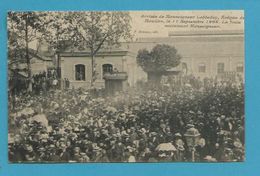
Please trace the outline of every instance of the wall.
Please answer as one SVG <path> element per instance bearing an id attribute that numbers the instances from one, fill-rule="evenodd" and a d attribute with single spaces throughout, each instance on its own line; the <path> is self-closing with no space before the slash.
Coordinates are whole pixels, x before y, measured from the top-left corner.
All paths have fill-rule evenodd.
<path id="1" fill-rule="evenodd" d="M 90 86 L 92 74 L 91 67 L 91 59 L 89 56 L 83 57 L 73 56 L 67 57 L 61 57 L 61 74 L 62 78 L 67 78 L 70 80 L 71 86 L 74 86 L 74 88 L 84 87 L 85 88 L 89 88 Z M 105 87 L 104 82 L 102 69 L 102 65 L 105 64 L 112 64 L 113 68 L 117 68 L 118 71 L 127 71 L 125 70 L 126 64 L 126 58 L 123 56 L 97 56 L 99 57 L 95 57 L 96 69 L 96 70 L 98 74 L 97 79 L 95 82 L 95 87 Z M 85 66 L 85 74 L 86 80 L 84 81 L 79 81 L 75 80 L 75 65 L 77 65 L 78 64 L 84 64 Z"/>
<path id="2" fill-rule="evenodd" d="M 112 55 L 100 56 L 95 58 L 97 72 L 99 73 L 98 78 L 95 82 L 96 87 L 104 87 L 104 81 L 102 77 L 102 64 L 112 64 L 113 68 L 117 68 L 118 70 L 127 72 L 128 76 L 128 84 L 133 87 L 138 80 L 147 80 L 147 74 L 136 64 L 136 57 L 139 50 L 144 48 L 151 50 L 156 44 L 166 44 L 174 46 L 182 57 L 182 62 L 187 63 L 188 70 L 188 74 L 192 74 L 197 77 L 213 77 L 217 76 L 217 63 L 223 62 L 225 65 L 225 71 L 236 71 L 236 66 L 240 63 L 244 65 L 244 34 L 231 34 L 215 35 L 203 35 L 198 36 L 194 35 L 184 36 L 174 36 L 162 38 L 146 38 L 138 39 L 137 41 L 128 43 L 122 43 L 122 48 L 128 51 L 127 55 L 118 56 Z M 68 78 L 74 87 L 83 87 L 87 88 L 90 87 L 91 73 L 91 60 L 89 56 L 83 57 L 72 56 L 68 57 L 61 57 L 61 62 L 62 78 Z M 75 81 L 75 64 L 84 64 L 86 69 L 86 81 Z M 198 70 L 199 64 L 204 63 L 206 67 L 206 72 L 201 74 Z M 244 77 L 243 72 L 242 75 Z"/>
<path id="3" fill-rule="evenodd" d="M 47 68 L 49 67 L 53 67 L 54 66 L 51 60 L 41 60 L 37 58 L 33 57 L 30 61 L 31 61 L 31 71 L 32 75 L 38 74 L 44 72 L 44 71 L 47 72 Z M 27 70 L 27 64 L 25 63 L 20 63 L 19 66 L 14 66 L 14 68 L 24 69 L 25 67 Z"/>

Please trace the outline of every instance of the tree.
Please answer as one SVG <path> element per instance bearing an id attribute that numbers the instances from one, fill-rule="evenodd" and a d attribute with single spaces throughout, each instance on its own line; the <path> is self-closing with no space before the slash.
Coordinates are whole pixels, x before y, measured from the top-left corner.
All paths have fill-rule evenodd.
<path id="1" fill-rule="evenodd" d="M 39 48 L 37 48 L 32 54 L 32 50 L 29 47 L 30 43 L 36 40 L 40 41 L 42 38 L 44 32 L 45 20 L 46 13 L 40 12 L 9 12 L 8 15 L 8 55 L 9 59 L 8 63 L 10 67 L 14 63 L 26 62 L 27 66 L 26 70 L 28 75 L 28 91 L 31 92 L 32 90 L 32 83 L 31 64 L 30 60 L 32 59 L 33 55 L 37 54 Z"/>
<path id="2" fill-rule="evenodd" d="M 53 54 L 57 56 L 57 66 L 58 76 L 60 79 L 60 53 L 64 51 L 68 48 L 75 44 L 77 41 L 75 30 L 75 28 L 72 23 L 72 21 L 73 15 L 72 17 L 73 12 L 48 12 L 47 17 L 48 21 L 44 37 L 45 43 L 46 41 L 48 45 L 51 49 L 53 53 Z"/>
<path id="3" fill-rule="evenodd" d="M 142 68 L 148 75 L 148 80 L 157 83 L 159 83 L 161 79 L 162 75 L 164 75 L 167 71 L 168 70 L 177 66 L 180 64 L 181 57 L 177 52 L 176 48 L 173 46 L 162 44 L 158 44 L 149 52 L 148 50 L 144 49 L 142 49 L 138 51 L 137 60 L 138 65 L 142 67 Z"/>
<path id="4" fill-rule="evenodd" d="M 103 11 L 93 11 L 89 12 L 74 12 L 71 19 L 76 30 L 77 34 L 77 44 L 81 47 L 86 48 L 84 49 L 89 49 L 91 58 L 92 71 L 91 88 L 94 84 L 95 80 L 97 76 L 95 60 L 95 57 L 102 47 L 107 46 L 111 47 L 117 45 L 119 45 L 120 41 L 125 40 L 131 39 L 132 35 L 131 34 L 131 27 L 130 23 L 131 19 L 129 12 L 124 12 L 116 11 L 118 12 L 110 11 L 111 12 Z"/>

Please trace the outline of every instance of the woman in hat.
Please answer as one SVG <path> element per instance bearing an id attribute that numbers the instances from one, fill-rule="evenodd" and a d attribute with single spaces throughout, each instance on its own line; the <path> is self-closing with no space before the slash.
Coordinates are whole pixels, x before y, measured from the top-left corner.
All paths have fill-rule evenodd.
<path id="1" fill-rule="evenodd" d="M 204 158 L 208 155 L 209 155 L 209 151 L 207 146 L 206 143 L 205 139 L 203 138 L 202 137 L 199 141 L 198 145 L 196 146 L 195 155 L 197 155 L 197 157 L 196 157 L 198 161 L 203 161 Z"/>
<path id="2" fill-rule="evenodd" d="M 185 145 L 182 139 L 181 140 L 182 136 L 180 133 L 177 133 L 174 135 L 175 139 L 174 145 L 175 145 L 177 150 L 176 151 L 175 157 L 176 161 L 185 161 L 185 150 L 184 145 Z"/>

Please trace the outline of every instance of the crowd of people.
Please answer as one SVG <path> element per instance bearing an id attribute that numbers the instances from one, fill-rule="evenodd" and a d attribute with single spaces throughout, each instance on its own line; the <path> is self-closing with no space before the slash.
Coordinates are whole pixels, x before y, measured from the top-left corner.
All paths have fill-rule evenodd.
<path id="1" fill-rule="evenodd" d="M 42 73 L 41 73 L 33 75 L 32 79 L 33 85 L 33 90 L 35 94 L 39 94 L 41 92 L 45 93 L 53 88 L 54 90 L 60 88 L 65 89 L 69 88 L 70 84 L 69 80 L 66 78 L 62 79 L 58 79 L 58 77 L 56 73 L 48 72 L 44 72 Z"/>
<path id="2" fill-rule="evenodd" d="M 243 84 L 235 84 L 228 82 L 202 84 L 198 87 L 188 84 L 177 88 L 173 86 L 163 86 L 147 89 L 129 90 L 125 92 L 119 92 L 112 96 L 102 97 L 92 95 L 89 91 L 81 89 L 51 90 L 46 94 L 40 93 L 36 95 L 27 94 L 15 96 L 15 106 L 9 110 L 9 162 L 183 162 L 187 161 L 210 162 L 244 161 L 244 91 Z M 192 147 L 184 136 L 189 129 L 197 130 L 200 134 L 197 142 Z M 194 158 L 191 151 L 195 153 Z"/>
<path id="3" fill-rule="evenodd" d="M 70 86 L 70 82 L 68 78 L 58 79 L 57 73 L 56 72 L 52 70 L 48 70 L 47 72 L 43 71 L 33 75 L 31 80 L 32 84 L 32 90 L 33 94 L 38 95 L 43 92 L 44 96 L 48 91 L 57 89 L 61 88 L 62 89 L 68 89 Z M 10 78 L 8 82 L 9 86 L 8 92 L 9 96 L 9 101 L 11 106 L 15 106 L 14 103 L 15 100 L 12 98 L 26 94 L 29 88 L 29 79 L 24 77 L 22 78 L 17 75 L 20 75 L 16 73 Z"/>

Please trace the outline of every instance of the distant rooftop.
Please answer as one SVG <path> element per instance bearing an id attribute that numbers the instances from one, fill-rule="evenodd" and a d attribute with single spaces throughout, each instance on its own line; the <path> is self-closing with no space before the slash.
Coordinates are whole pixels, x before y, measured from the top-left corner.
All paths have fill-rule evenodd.
<path id="1" fill-rule="evenodd" d="M 106 49 L 108 48 L 103 48 L 99 50 L 96 54 L 96 56 L 124 56 L 128 54 L 128 51 L 126 50 L 124 50 L 120 48 L 114 48 Z M 85 56 L 90 56 L 91 53 L 89 49 L 80 50 L 74 49 L 76 50 L 71 50 L 65 51 L 60 53 L 61 56 L 65 57 L 78 56 L 78 57 Z"/>
<path id="2" fill-rule="evenodd" d="M 137 38 L 135 42 L 140 42 L 147 43 L 151 42 L 162 43 L 181 42 L 203 42 L 208 41 L 206 42 L 214 41 L 212 42 L 223 41 L 244 41 L 244 31 L 242 30 L 223 30 L 221 31 L 180 31 L 172 32 L 174 31 L 169 32 L 167 37 L 156 37 L 150 36 L 152 37 Z"/>
<path id="3" fill-rule="evenodd" d="M 227 35 L 244 35 L 244 31 L 242 30 L 220 30 L 218 31 L 174 31 L 176 32 L 170 31 L 168 34 L 169 37 L 174 36 L 194 36 L 211 35 L 222 35 L 220 36 Z"/>

